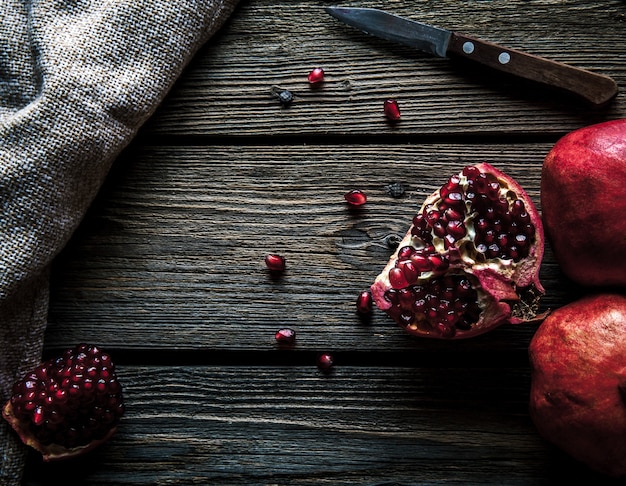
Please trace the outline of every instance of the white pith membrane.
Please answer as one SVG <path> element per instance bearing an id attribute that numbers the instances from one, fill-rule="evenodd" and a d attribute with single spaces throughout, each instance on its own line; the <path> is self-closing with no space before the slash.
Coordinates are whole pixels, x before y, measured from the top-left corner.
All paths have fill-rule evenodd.
<path id="1" fill-rule="evenodd" d="M 521 300 L 516 284 L 521 274 L 527 273 L 527 257 L 534 261 L 535 229 L 525 205 L 532 203 L 521 189 L 510 188 L 502 178 L 485 170 L 470 167 L 453 177 L 425 201 L 410 228 L 385 268 L 377 278 L 371 288 L 373 298 L 379 308 L 386 312 L 409 332 L 424 336 L 453 338 L 469 337 L 487 331 L 487 326 L 483 326 L 487 320 L 490 327 L 511 317 L 514 311 L 513 302 Z M 493 191 L 491 201 L 497 200 L 502 205 L 500 211 L 505 211 L 502 201 L 506 201 L 506 212 L 511 214 L 508 224 L 517 216 L 511 212 L 514 202 L 518 213 L 520 206 L 533 238 L 523 238 L 524 249 L 520 252 L 514 244 L 512 252 L 518 251 L 517 258 L 504 257 L 505 253 L 479 244 L 481 252 L 477 248 L 477 243 L 482 243 L 484 237 L 475 226 L 479 213 L 472 208 L 472 201 L 467 198 L 467 191 L 478 172 L 487 176 L 489 182 L 498 182 L 497 196 Z M 434 235 L 433 222 L 421 223 L 422 230 L 416 227 L 419 218 L 426 219 L 432 210 L 442 213 L 451 206 L 445 202 L 442 194 L 449 195 L 446 187 L 456 182 L 464 197 L 455 209 L 462 208 L 464 213 L 458 220 L 463 222 L 464 229 L 458 230 L 454 237 Z M 423 287 L 424 292 L 437 281 L 449 287 L 457 283 L 465 294 L 459 299 L 466 303 L 470 294 L 464 290 L 469 282 L 475 294 L 470 297 L 478 303 L 466 311 L 461 308 L 464 304 L 451 300 L 452 292 L 441 293 L 441 284 L 437 292 L 438 301 L 442 314 L 447 321 L 434 324 L 436 311 L 428 308 L 422 316 L 422 303 L 418 301 L 423 292 L 418 287 Z M 405 266 L 410 255 L 434 254 L 444 259 L 443 264 L 431 270 L 418 269 L 417 278 L 401 280 L 406 276 L 405 270 L 393 270 Z M 419 236 L 425 232 L 432 234 L 432 242 Z M 411 289 L 415 301 L 411 303 L 407 289 Z M 543 291 L 536 279 L 538 294 Z M 531 288 L 532 299 L 537 297 Z M 509 229 L 505 224 L 504 234 Z M 510 238 L 516 238 L 516 234 L 511 234 Z M 475 243 L 478 234 L 479 240 Z"/>

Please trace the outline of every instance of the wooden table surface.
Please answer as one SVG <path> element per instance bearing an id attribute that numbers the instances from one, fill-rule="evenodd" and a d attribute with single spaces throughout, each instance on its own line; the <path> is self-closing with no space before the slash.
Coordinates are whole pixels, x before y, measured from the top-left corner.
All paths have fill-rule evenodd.
<path id="1" fill-rule="evenodd" d="M 323 12 L 329 1 L 244 0 L 224 28 L 200 51 L 156 113 L 120 157 L 88 215 L 54 266 L 46 356 L 83 341 L 99 344 L 114 356 L 128 407 L 115 438 L 88 456 L 60 464 L 42 464 L 35 454 L 30 455 L 24 485 L 73 484 L 103 485 L 220 484 L 338 485 L 347 484 L 559 484 L 576 479 L 597 484 L 603 479 L 558 451 L 537 435 L 527 412 L 530 376 L 526 349 L 537 325 L 506 326 L 465 342 L 411 338 L 380 311 L 364 322 L 355 313 L 356 294 L 368 287 L 392 253 L 391 242 L 404 232 L 425 197 L 464 165 L 486 161 L 516 177 L 538 205 L 542 159 L 559 137 L 574 129 L 605 120 L 626 117 L 626 3 L 620 0 L 358 1 L 342 5 L 377 7 L 614 77 L 621 91 L 614 103 L 596 110 L 577 101 L 378 40 L 345 26 Z M 546 291 L 542 309 L 559 307 L 582 293 L 562 276 L 548 247 L 541 274 Z M 263 261 L 269 251 L 285 255 L 289 267 L 281 279 L 270 279 Z M 368 193 L 368 203 L 359 211 L 349 211 L 342 195 L 355 187 Z M 383 99 L 397 98 L 402 112 L 402 122 L 391 125 L 382 114 Z M 293 349 L 279 349 L 273 334 L 284 326 L 298 331 Z M 318 371 L 315 360 L 321 352 L 332 352 L 337 364 L 330 375 Z M 271 95 L 274 85 L 293 91 L 296 100 L 286 109 Z M 324 68 L 327 80 L 318 88 L 309 87 L 306 74 L 317 65 Z M 399 182 L 407 187 L 403 197 L 391 197 L 387 186 Z"/>

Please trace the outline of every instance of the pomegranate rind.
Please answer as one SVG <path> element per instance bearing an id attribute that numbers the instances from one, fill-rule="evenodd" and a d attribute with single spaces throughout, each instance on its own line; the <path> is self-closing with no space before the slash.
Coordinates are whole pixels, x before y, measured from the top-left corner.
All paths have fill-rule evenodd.
<path id="1" fill-rule="evenodd" d="M 9 399 L 2 410 L 2 416 L 8 422 L 24 444 L 36 450 L 41 454 L 44 461 L 48 462 L 68 459 L 82 455 L 96 448 L 111 438 L 117 430 L 117 426 L 112 427 L 104 437 L 92 441 L 88 444 L 70 449 L 57 444 L 52 444 L 46 445 L 42 444 L 33 437 L 28 429 L 28 424 L 24 423 L 17 418 L 13 412 L 12 405 Z"/>
<path id="2" fill-rule="evenodd" d="M 453 337 L 459 339 L 474 337 L 503 324 L 520 324 L 542 319 L 545 315 L 537 316 L 538 301 L 544 293 L 544 289 L 539 280 L 539 272 L 544 252 L 544 235 L 541 217 L 529 195 L 516 181 L 486 162 L 473 165 L 481 172 L 494 176 L 504 188 L 515 193 L 516 197 L 524 201 L 531 222 L 535 227 L 535 238 L 526 257 L 518 262 L 492 261 L 478 262 L 456 248 L 449 249 L 450 267 L 447 273 L 471 275 L 478 283 L 478 293 L 479 303 L 482 310 L 479 320 L 469 329 L 457 329 Z M 389 273 L 395 266 L 400 249 L 405 246 L 411 246 L 414 240 L 412 224 L 384 268 L 376 278 L 370 289 L 373 299 L 380 310 L 387 311 L 393 306 L 385 297 L 386 291 L 390 288 Z M 427 329 L 423 326 L 408 326 L 400 324 L 410 334 L 424 337 L 443 338 L 439 332 Z M 436 203 L 441 197 L 438 190 L 426 198 L 419 211 L 423 212 L 425 208 Z M 530 301 L 522 301 L 521 296 L 530 297 Z"/>
<path id="3" fill-rule="evenodd" d="M 623 236 L 626 232 L 626 199 L 623 194 L 626 183 L 626 118 L 588 126 L 574 131 L 561 138 L 548 153 L 543 163 L 541 183 L 541 200 L 545 229 L 556 259 L 565 275 L 575 282 L 585 286 L 626 286 L 626 240 Z"/>
<path id="4" fill-rule="evenodd" d="M 573 457 L 597 471 L 610 476 L 626 476 L 626 361 L 626 297 L 616 294 L 599 294 L 589 296 L 553 311 L 539 327 L 529 346 L 531 370 L 530 415 L 537 429 L 542 436 Z"/>

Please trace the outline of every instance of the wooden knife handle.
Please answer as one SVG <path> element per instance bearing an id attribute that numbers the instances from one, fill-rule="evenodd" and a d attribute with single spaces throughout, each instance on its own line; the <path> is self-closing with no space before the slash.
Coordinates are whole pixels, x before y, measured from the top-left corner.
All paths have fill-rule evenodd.
<path id="1" fill-rule="evenodd" d="M 477 62 L 494 69 L 532 81 L 560 89 L 583 98 L 594 105 L 604 105 L 617 94 L 617 86 L 614 80 L 609 77 L 505 47 L 453 32 L 450 39 L 447 53 Z"/>

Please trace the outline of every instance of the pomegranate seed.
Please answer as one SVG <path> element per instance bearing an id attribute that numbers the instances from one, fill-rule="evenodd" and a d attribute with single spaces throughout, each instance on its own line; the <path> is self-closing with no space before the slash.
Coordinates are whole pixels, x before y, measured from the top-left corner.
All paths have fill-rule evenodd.
<path id="1" fill-rule="evenodd" d="M 360 206 L 366 203 L 367 197 L 365 193 L 360 190 L 352 190 L 343 195 L 345 199 L 351 206 Z"/>
<path id="2" fill-rule="evenodd" d="M 283 256 L 275 254 L 268 254 L 265 258 L 265 262 L 268 269 L 273 272 L 280 272 L 284 271 L 286 264 L 285 259 Z"/>
<path id="3" fill-rule="evenodd" d="M 371 313 L 373 308 L 372 297 L 370 291 L 364 289 L 359 295 L 357 299 L 356 306 L 357 312 L 362 315 L 366 315 Z"/>
<path id="4" fill-rule="evenodd" d="M 296 333 L 293 329 L 287 328 L 282 328 L 276 332 L 275 337 L 276 341 L 281 344 L 290 344 L 294 342 L 296 337 Z"/>
<path id="5" fill-rule="evenodd" d="M 409 285 L 405 277 L 404 273 L 402 269 L 397 267 L 390 270 L 389 275 L 389 281 L 393 289 L 401 289 Z"/>
<path id="6" fill-rule="evenodd" d="M 387 193 L 388 191 L 389 195 L 395 198 L 401 197 L 405 192 L 405 187 L 402 183 L 398 182 L 390 184 L 387 188 Z"/>
<path id="7" fill-rule="evenodd" d="M 319 356 L 317 361 L 317 365 L 319 369 L 325 372 L 329 371 L 333 368 L 334 364 L 334 360 L 331 354 L 326 353 Z"/>
<path id="8" fill-rule="evenodd" d="M 452 220 L 447 224 L 446 229 L 447 233 L 451 236 L 456 240 L 463 238 L 466 234 L 466 229 L 464 223 L 461 221 L 456 220 Z"/>
<path id="9" fill-rule="evenodd" d="M 383 107 L 384 109 L 384 113 L 387 118 L 392 121 L 396 121 L 400 120 L 401 116 L 399 105 L 395 99 L 389 99 L 384 101 Z"/>
<path id="10" fill-rule="evenodd" d="M 308 79 L 309 83 L 314 84 L 321 83 L 324 79 L 325 74 L 323 69 L 318 67 L 318 68 L 313 69 L 308 75 Z"/>
<path id="11" fill-rule="evenodd" d="M 398 260 L 404 260 L 409 259 L 414 252 L 414 249 L 410 246 L 404 246 L 398 250 Z"/>
<path id="12" fill-rule="evenodd" d="M 399 262 L 398 266 L 402 269 L 405 279 L 409 285 L 415 282 L 419 276 L 420 272 L 415 266 L 411 260 Z"/>
<path id="13" fill-rule="evenodd" d="M 431 270 L 432 266 L 430 260 L 422 253 L 417 253 L 411 256 L 411 260 L 416 268 L 419 272 L 426 272 Z"/>
<path id="14" fill-rule="evenodd" d="M 288 90 L 282 90 L 278 95 L 278 99 L 280 103 L 284 106 L 288 106 L 293 100 L 293 94 Z"/>
<path id="15" fill-rule="evenodd" d="M 430 209 L 426 214 L 425 218 L 427 223 L 431 225 L 431 226 L 435 224 L 439 220 L 441 216 L 439 211 L 434 209 Z"/>

